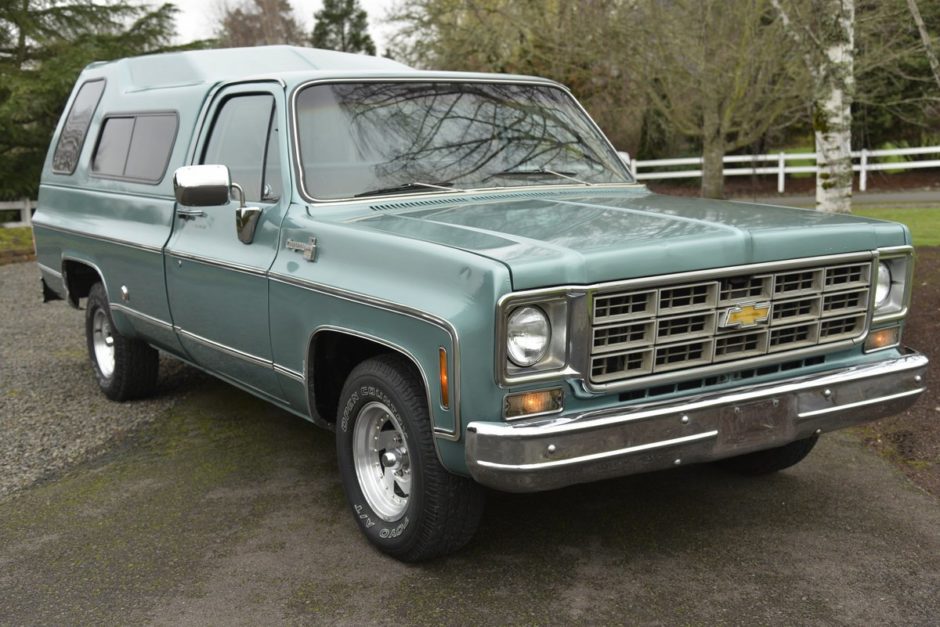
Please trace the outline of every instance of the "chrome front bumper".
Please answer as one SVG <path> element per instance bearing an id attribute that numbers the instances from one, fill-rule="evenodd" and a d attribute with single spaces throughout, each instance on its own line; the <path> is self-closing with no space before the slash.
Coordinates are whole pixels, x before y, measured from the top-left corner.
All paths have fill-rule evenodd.
<path id="1" fill-rule="evenodd" d="M 621 409 L 513 423 L 471 422 L 467 427 L 466 458 L 472 477 L 481 484 L 506 491 L 523 492 L 544 490 L 601 479 L 714 460 L 778 446 L 821 432 L 829 431 L 896 414 L 911 406 L 924 390 L 928 358 L 908 350 L 901 356 L 879 362 L 768 384 L 740 388 L 716 394 Z"/>

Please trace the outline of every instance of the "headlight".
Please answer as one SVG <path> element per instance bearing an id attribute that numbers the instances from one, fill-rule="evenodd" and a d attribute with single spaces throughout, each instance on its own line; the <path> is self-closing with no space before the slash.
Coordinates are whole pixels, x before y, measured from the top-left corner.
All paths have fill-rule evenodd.
<path id="1" fill-rule="evenodd" d="M 875 297 L 875 304 L 876 308 L 880 308 L 886 304 L 891 294 L 892 278 L 891 270 L 886 263 L 880 262 L 878 268 L 877 281 Z"/>
<path id="2" fill-rule="evenodd" d="M 548 350 L 551 338 L 551 327 L 547 316 L 540 308 L 531 306 L 524 306 L 518 308 L 511 313 L 508 319 L 507 330 L 507 354 L 510 360 L 519 367 L 528 367 L 534 365 L 544 358 Z"/>
<path id="3" fill-rule="evenodd" d="M 880 323 L 900 319 L 906 315 L 910 300 L 913 268 L 913 250 L 909 247 L 898 247 L 894 248 L 879 249 L 879 260 L 876 277 L 874 277 L 874 309 L 872 323 Z"/>

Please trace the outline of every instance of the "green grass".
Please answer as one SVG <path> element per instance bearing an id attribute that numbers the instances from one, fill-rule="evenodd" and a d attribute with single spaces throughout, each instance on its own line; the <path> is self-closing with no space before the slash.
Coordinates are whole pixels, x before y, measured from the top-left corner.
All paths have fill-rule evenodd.
<path id="1" fill-rule="evenodd" d="M 852 210 L 855 215 L 899 222 L 906 224 L 911 230 L 915 246 L 940 246 L 940 207 L 921 208 L 917 207 L 857 207 Z"/>
<path id="2" fill-rule="evenodd" d="M 32 233 L 30 227 L 24 227 L 6 228 L 0 227 L 0 251 L 21 250 L 33 250 L 33 245 Z"/>

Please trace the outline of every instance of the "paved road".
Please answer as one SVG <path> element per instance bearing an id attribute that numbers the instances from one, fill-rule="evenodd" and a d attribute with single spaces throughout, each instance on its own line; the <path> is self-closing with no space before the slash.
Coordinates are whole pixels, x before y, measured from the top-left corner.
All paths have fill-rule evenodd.
<path id="1" fill-rule="evenodd" d="M 405 566 L 374 552 L 358 533 L 343 501 L 331 435 L 226 386 L 201 377 L 182 377 L 179 385 L 162 391 L 175 402 L 152 404 L 153 418 L 106 455 L 0 501 L 0 624 L 121 623 L 185 624 L 548 624 L 629 622 L 647 624 L 938 624 L 940 613 L 940 501 L 919 490 L 848 435 L 828 434 L 806 462 L 774 477 L 748 481 L 708 467 L 691 467 L 534 495 L 491 495 L 480 533 L 468 549 L 448 559 L 417 566 Z M 34 350 L 54 352 L 43 331 Z M 30 318 L 38 328 L 47 323 L 39 308 Z M 91 377 L 78 394 L 96 395 Z"/>

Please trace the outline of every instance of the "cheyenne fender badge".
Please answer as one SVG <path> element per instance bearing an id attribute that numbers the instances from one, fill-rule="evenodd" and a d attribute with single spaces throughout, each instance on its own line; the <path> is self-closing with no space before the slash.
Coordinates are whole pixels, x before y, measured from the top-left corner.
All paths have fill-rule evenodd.
<path id="1" fill-rule="evenodd" d="M 286 240 L 286 247 L 287 249 L 303 253 L 303 257 L 308 261 L 312 262 L 316 260 L 317 252 L 317 241 L 316 237 L 310 237 L 307 243 L 290 239 Z"/>

